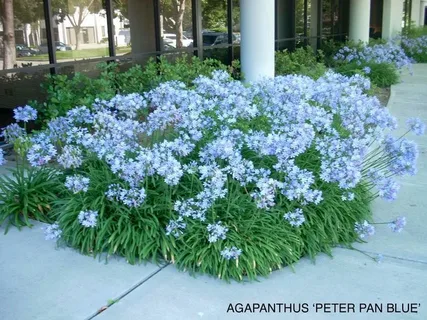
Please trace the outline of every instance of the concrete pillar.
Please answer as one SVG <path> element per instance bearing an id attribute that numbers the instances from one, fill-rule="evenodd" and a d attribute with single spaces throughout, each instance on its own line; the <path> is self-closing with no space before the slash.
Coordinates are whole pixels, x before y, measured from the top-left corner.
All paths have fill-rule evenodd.
<path id="1" fill-rule="evenodd" d="M 242 71 L 246 81 L 255 81 L 264 77 L 274 77 L 274 65 L 275 53 L 274 49 L 275 19 L 275 0 L 240 0 L 241 20 L 241 57 Z"/>
<path id="2" fill-rule="evenodd" d="M 411 13 L 411 19 L 409 19 L 415 23 L 415 26 L 419 26 L 420 24 L 420 8 L 421 4 L 419 3 L 422 1 L 418 0 L 412 0 Z"/>
<path id="3" fill-rule="evenodd" d="M 156 51 L 155 31 L 154 14 L 153 0 L 128 0 L 128 7 L 130 27 L 132 53 L 135 54 L 147 52 L 152 52 Z"/>
<path id="4" fill-rule="evenodd" d="M 404 0 L 383 0 L 383 11 L 382 34 L 382 39 L 390 39 L 399 34 L 402 30 L 402 17 L 404 4 Z"/>
<path id="5" fill-rule="evenodd" d="M 349 39 L 358 42 L 358 41 L 369 42 L 370 13 L 370 8 L 371 0 L 350 0 L 350 14 L 349 35 Z"/>

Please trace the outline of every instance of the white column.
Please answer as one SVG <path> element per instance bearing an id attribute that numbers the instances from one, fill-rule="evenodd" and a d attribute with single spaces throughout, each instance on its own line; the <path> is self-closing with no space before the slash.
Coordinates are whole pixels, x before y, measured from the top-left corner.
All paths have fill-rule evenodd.
<path id="1" fill-rule="evenodd" d="M 420 5 L 420 0 L 412 0 L 411 13 L 411 18 L 410 20 L 415 22 L 415 25 L 418 26 L 420 25 L 420 9 L 421 3 Z"/>
<path id="2" fill-rule="evenodd" d="M 275 0 L 240 0 L 241 20 L 241 57 L 242 71 L 246 82 L 255 81 L 264 77 L 274 77 L 274 65 L 275 53 L 274 49 L 275 19 Z"/>
<path id="3" fill-rule="evenodd" d="M 369 40 L 370 15 L 370 0 L 350 0 L 350 15 L 349 36 L 350 40 L 368 42 Z"/>
<path id="4" fill-rule="evenodd" d="M 398 33 L 402 31 L 402 18 L 403 12 L 404 0 L 384 0 L 383 5 L 383 12 L 382 35 L 382 39 L 390 39 L 397 35 Z"/>

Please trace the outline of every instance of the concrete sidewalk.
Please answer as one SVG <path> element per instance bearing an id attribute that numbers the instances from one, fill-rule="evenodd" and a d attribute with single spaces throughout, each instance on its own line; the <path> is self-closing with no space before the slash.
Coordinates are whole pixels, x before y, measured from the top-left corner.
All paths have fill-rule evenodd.
<path id="1" fill-rule="evenodd" d="M 81 319 L 112 320 L 145 319 L 149 320 L 234 319 L 393 319 L 397 320 L 416 319 L 427 319 L 427 198 L 425 194 L 427 183 L 427 136 L 413 138 L 420 144 L 419 175 L 402 180 L 402 188 L 397 201 L 390 203 L 380 200 L 374 203 L 375 221 L 387 221 L 398 216 L 407 216 L 408 224 L 400 234 L 393 234 L 386 225 L 377 228 L 377 234 L 366 244 L 356 245 L 360 249 L 374 254 L 384 254 L 384 262 L 376 263 L 359 252 L 336 248 L 332 259 L 324 255 L 319 256 L 315 265 L 305 258 L 294 266 L 295 273 L 289 267 L 272 273 L 268 279 L 260 278 L 258 282 L 229 284 L 211 277 L 201 275 L 194 278 L 170 265 L 164 267 L 151 264 L 130 267 L 123 259 L 114 259 L 105 264 L 67 248 L 55 249 L 53 243 L 44 240 L 41 224 L 37 223 L 33 229 L 11 230 L 6 236 L 0 235 L 0 319 L 9 320 L 39 319 L 44 320 Z M 427 122 L 427 65 L 414 65 L 414 77 L 405 75 L 401 84 L 393 86 L 389 106 L 393 114 L 398 117 L 403 131 L 406 118 L 416 116 Z M 240 303 L 244 306 L 256 303 L 287 304 L 286 314 L 276 304 L 276 313 L 245 312 L 240 314 Z M 333 305 L 319 305 L 322 303 L 343 303 L 341 311 L 334 312 Z M 119 300 L 97 316 L 96 312 L 113 300 Z M 402 313 L 402 308 L 407 311 L 408 303 L 419 313 Z M 296 311 L 308 309 L 306 313 Z"/>

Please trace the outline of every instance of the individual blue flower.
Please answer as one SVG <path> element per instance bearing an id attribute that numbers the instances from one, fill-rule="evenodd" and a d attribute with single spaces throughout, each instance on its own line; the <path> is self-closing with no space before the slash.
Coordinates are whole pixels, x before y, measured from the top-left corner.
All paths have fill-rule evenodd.
<path id="1" fill-rule="evenodd" d="M 393 232 L 400 233 L 403 229 L 406 224 L 406 218 L 404 217 L 398 217 L 390 223 L 388 225 L 391 229 Z"/>
<path id="2" fill-rule="evenodd" d="M 408 126 L 410 131 L 419 136 L 424 135 L 426 125 L 418 118 L 409 118 L 406 123 L 407 123 Z"/>
<path id="3" fill-rule="evenodd" d="M 237 247 L 234 246 L 230 248 L 229 247 L 225 247 L 220 253 L 223 258 L 227 260 L 234 260 L 238 259 L 241 254 L 242 254 L 242 250 L 237 248 Z"/>
<path id="4" fill-rule="evenodd" d="M 370 74 L 371 72 L 371 68 L 367 66 L 363 68 L 364 73 L 366 74 Z"/>
<path id="5" fill-rule="evenodd" d="M 90 179 L 81 175 L 74 175 L 72 176 L 67 176 L 66 178 L 65 185 L 68 190 L 75 194 L 81 192 L 87 192 L 89 187 Z"/>
<path id="6" fill-rule="evenodd" d="M 44 231 L 46 241 L 47 240 L 57 240 L 61 237 L 62 231 L 60 228 L 58 223 L 56 221 L 55 223 L 48 225 L 42 228 L 43 232 Z"/>
<path id="7" fill-rule="evenodd" d="M 291 226 L 298 227 L 302 225 L 305 221 L 305 216 L 304 218 L 303 210 L 298 208 L 298 209 L 293 210 L 295 211 L 288 212 L 283 216 L 285 220 L 287 220 L 290 224 Z"/>
<path id="8" fill-rule="evenodd" d="M 13 110 L 14 112 L 14 117 L 17 122 L 23 121 L 21 122 L 26 122 L 37 119 L 37 110 L 28 105 L 27 105 L 23 107 L 18 107 Z"/>
<path id="9" fill-rule="evenodd" d="M 375 234 L 375 227 L 367 222 L 366 220 L 361 223 L 357 222 L 356 221 L 354 229 L 357 234 L 358 234 L 359 238 L 363 239 L 373 235 Z"/>
<path id="10" fill-rule="evenodd" d="M 87 228 L 92 228 L 96 227 L 97 223 L 98 212 L 93 210 L 88 210 L 86 211 L 80 211 L 79 215 L 78 216 L 78 220 L 82 226 L 83 226 Z"/>

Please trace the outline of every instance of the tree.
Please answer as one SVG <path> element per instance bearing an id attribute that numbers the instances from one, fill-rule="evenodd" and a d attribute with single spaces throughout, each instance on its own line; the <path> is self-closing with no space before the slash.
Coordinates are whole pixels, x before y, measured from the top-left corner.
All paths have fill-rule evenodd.
<path id="1" fill-rule="evenodd" d="M 13 4 L 13 0 L 0 0 L 1 21 L 3 26 L 3 69 L 10 69 L 14 67 L 16 60 L 15 36 L 14 17 Z"/>
<path id="2" fill-rule="evenodd" d="M 90 13 L 99 12 L 102 8 L 102 4 L 100 0 L 57 0 L 52 2 L 52 9 L 58 18 L 58 22 L 63 22 L 67 18 L 73 27 L 75 32 L 76 40 L 76 50 L 80 49 L 80 36 L 83 22 Z"/>
<path id="3" fill-rule="evenodd" d="M 41 40 L 40 35 L 39 21 L 44 19 L 43 1 L 39 0 L 36 1 L 32 0 L 20 0 L 14 2 L 14 6 L 15 26 L 18 30 L 21 26 L 24 27 L 25 33 L 26 44 L 29 46 L 33 45 L 35 46 L 39 45 Z M 30 29 L 31 41 L 27 32 L 28 28 L 25 26 L 30 25 Z"/>
<path id="4" fill-rule="evenodd" d="M 161 25 L 166 31 L 170 31 L 176 33 L 176 47 L 179 48 L 183 47 L 183 41 L 182 43 L 184 29 L 190 27 L 192 23 L 191 16 L 191 6 L 187 6 L 187 0 L 162 0 L 160 3 L 161 16 L 163 20 Z"/>
<path id="5" fill-rule="evenodd" d="M 176 19 L 175 21 L 176 41 L 176 48 L 182 48 L 183 46 L 183 41 L 182 43 L 183 35 L 183 21 L 185 10 L 186 4 L 186 0 L 174 0 L 175 14 Z"/>
<path id="6" fill-rule="evenodd" d="M 227 0 L 203 0 L 202 3 L 203 28 L 215 31 L 223 32 L 227 31 Z"/>

